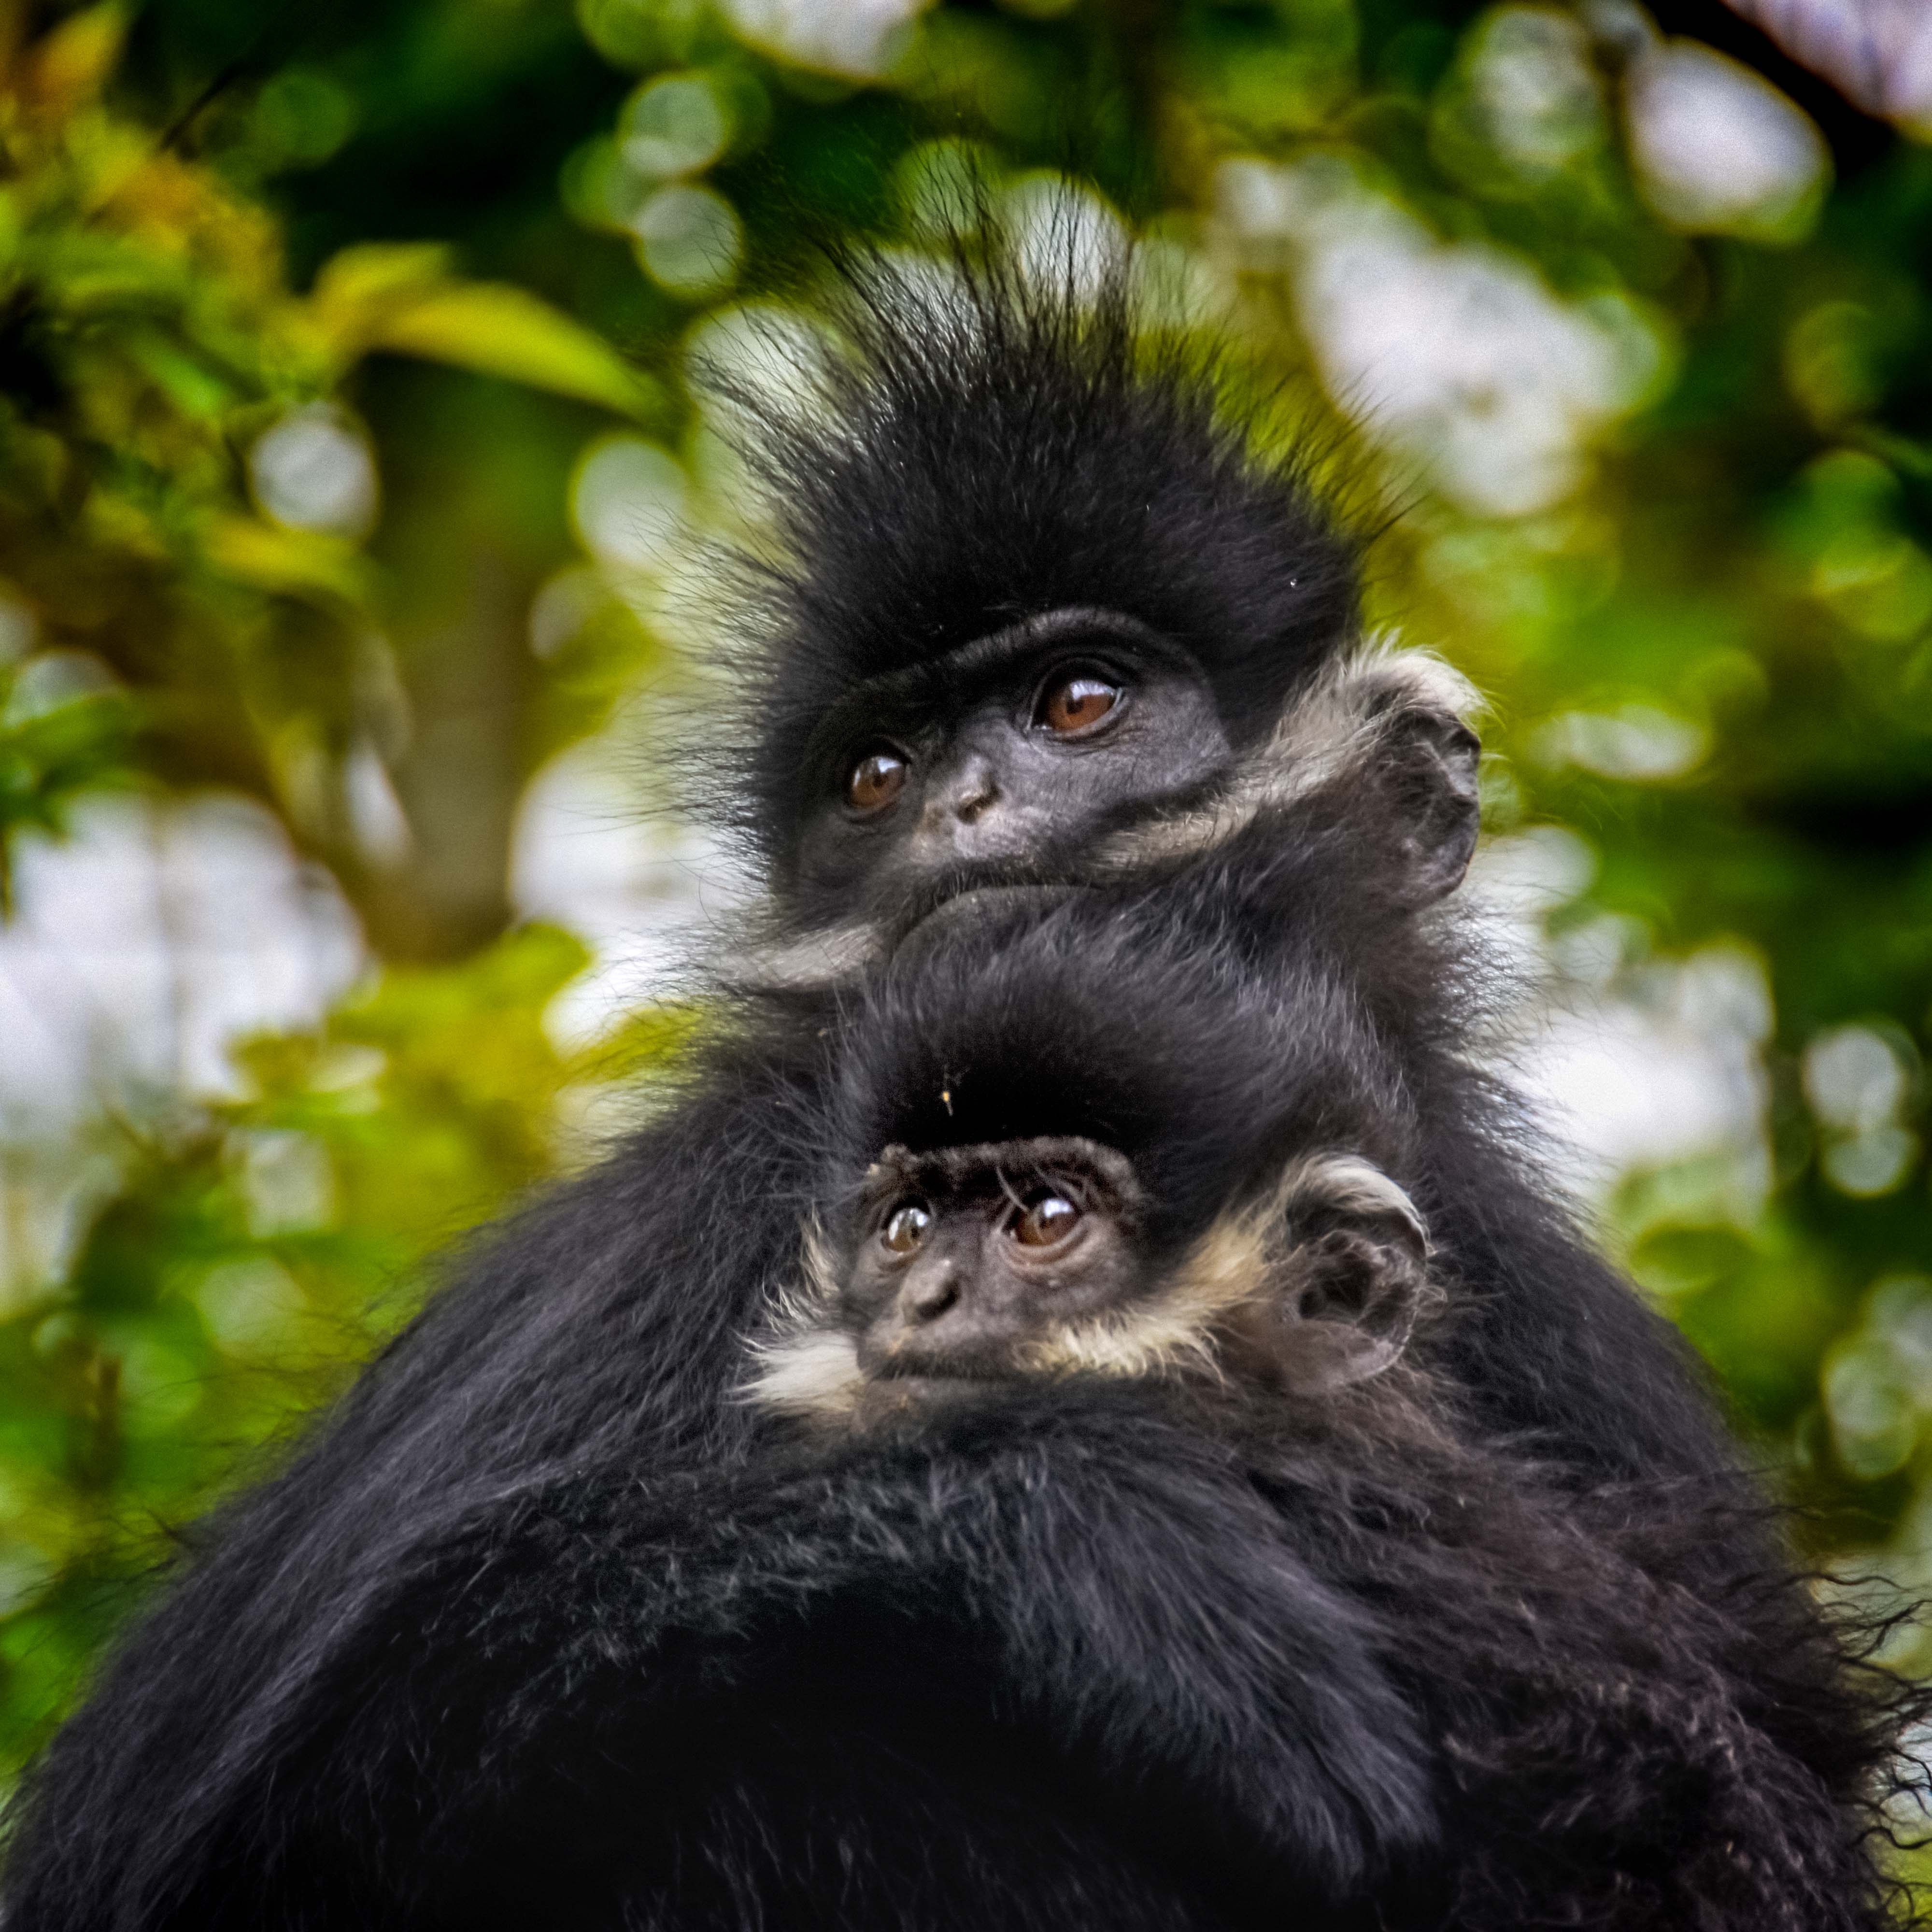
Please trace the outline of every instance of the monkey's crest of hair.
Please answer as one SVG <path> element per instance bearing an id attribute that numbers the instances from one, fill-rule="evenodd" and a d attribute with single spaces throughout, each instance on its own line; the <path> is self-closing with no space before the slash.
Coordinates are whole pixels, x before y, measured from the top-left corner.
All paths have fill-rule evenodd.
<path id="1" fill-rule="evenodd" d="M 730 777 L 731 813 L 784 883 L 799 828 L 801 781 L 814 731 L 832 700 L 866 680 L 934 664 L 948 652 L 1028 614 L 1092 605 L 1129 614 L 1191 652 L 1212 680 L 1235 740 L 1271 725 L 1284 697 L 1354 634 L 1359 602 L 1354 545 L 1312 487 L 1306 454 L 1264 454 L 1220 406 L 1216 364 L 1179 335 L 1145 333 L 1136 324 L 1134 263 L 1125 251 L 1097 278 L 1031 272 L 998 238 L 982 250 L 957 237 L 938 262 L 869 256 L 840 261 L 836 336 L 803 374 L 807 399 L 785 404 L 720 370 L 707 378 L 751 424 L 743 454 L 772 502 L 780 555 L 752 565 L 748 727 Z"/>

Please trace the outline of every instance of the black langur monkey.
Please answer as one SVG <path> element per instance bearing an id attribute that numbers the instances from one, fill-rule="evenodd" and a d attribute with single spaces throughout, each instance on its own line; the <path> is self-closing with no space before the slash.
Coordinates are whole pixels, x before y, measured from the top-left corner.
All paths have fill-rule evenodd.
<path id="1" fill-rule="evenodd" d="M 1391 1033 L 1424 948 L 1402 852 L 1308 798 L 1275 819 L 1266 893 L 1281 922 L 1265 976 L 1233 937 L 1204 944 L 1176 882 L 1126 906 L 1085 892 L 998 900 L 864 981 L 830 1033 L 790 1280 L 728 1352 L 729 1439 L 652 1462 L 612 1442 L 457 1497 L 381 1567 L 310 1579 L 276 1673 L 130 1827 L 157 1858 L 137 1914 L 99 1874 L 15 1894 L 17 1925 L 289 1928 L 878 1928 L 1521 1932 L 1556 1923 L 1613 1932 L 1880 1932 L 1886 1891 L 1870 1846 L 1901 1722 L 1915 1707 L 1811 1602 L 1740 1487 L 1585 1475 L 1486 1426 L 1464 1388 L 1456 1339 L 1493 1292 L 1457 1238 L 1456 1139 L 1486 1124 L 1432 1115 L 1438 1003 Z M 106 1775 L 131 1805 L 102 1700 L 80 1718 L 58 1774 Z"/>
<path id="2" fill-rule="evenodd" d="M 893 1144 L 867 1169 L 841 1256 L 829 1257 L 819 1239 L 806 1244 L 812 1296 L 790 1310 L 789 1331 L 763 1342 L 752 1396 L 779 1412 L 856 1422 L 940 1395 L 976 1394 L 984 1383 L 1058 1374 L 1228 1376 L 1292 1395 L 1322 1394 L 1380 1372 L 1398 1360 L 1431 1291 L 1425 1271 L 1426 1232 L 1408 1197 L 1373 1166 L 1346 1153 L 1313 1153 L 1288 1165 L 1264 1202 L 1217 1222 L 1187 1252 L 1162 1261 L 1148 1226 L 1152 1204 L 1123 1155 L 1084 1136 L 1062 1135 L 914 1152 Z"/>
<path id="3" fill-rule="evenodd" d="M 1528 1431 L 1557 1483 L 1700 1493 L 1732 1460 L 1676 1340 L 1578 1240 L 1516 1148 L 1514 1117 L 1466 1061 L 1461 1006 L 1427 908 L 1459 879 L 1474 836 L 1474 741 L 1428 662 L 1364 650 L 1349 550 L 1292 472 L 1256 457 L 1180 359 L 1138 342 L 1118 290 L 1091 310 L 1025 288 L 995 265 L 930 302 L 886 273 L 863 284 L 820 413 L 773 434 L 791 560 L 768 575 L 739 810 L 767 862 L 772 914 L 736 1018 L 693 1059 L 677 1100 L 610 1158 L 489 1237 L 277 1477 L 226 1508 L 32 1778 L 17 1815 L 5 1888 L 9 1930 L 484 1924 L 513 1908 L 554 1924 L 1221 1924 L 1210 1844 L 1304 1874 L 1312 1896 L 1358 1898 L 1433 1838 L 1439 1750 L 1414 1699 L 1361 1661 L 1369 1624 L 1430 1658 L 1427 1602 L 1282 1554 L 1274 1510 L 1218 1435 L 1174 1425 L 1125 1388 L 946 1418 L 940 1436 L 826 1448 L 742 1394 L 825 1186 L 827 1124 L 848 1118 L 840 1013 L 886 960 L 950 956 L 981 926 L 1075 890 L 1095 914 L 1157 902 L 1174 948 L 1202 939 L 1263 1004 L 1289 998 L 1298 948 L 1320 940 L 1360 980 L 1304 1008 L 1307 1030 L 1369 1028 L 1427 1163 L 1429 1236 L 1465 1291 L 1431 1366 L 1442 1401 L 1486 1438 Z M 1658 1504 L 1689 1600 L 1766 1561 L 1755 1528 L 1710 1529 Z M 764 1768 L 740 1786 L 728 1726 L 707 1758 L 709 1700 L 736 1681 L 769 1694 Z M 1798 1751 L 1838 1817 L 1880 1746 L 1854 1723 Z M 1125 1791 L 1220 1794 L 1132 1840 Z M 1838 1723 L 1804 1625 L 1793 1722 Z M 1166 1144 L 1199 1187 L 1226 1188 L 1224 1139 Z M 1738 1662 L 1745 1700 L 1786 1697 L 1772 1646 Z M 808 1613 L 832 1602 L 874 1641 L 862 1657 Z M 864 1706 L 808 1703 L 857 1675 L 886 1698 Z M 991 1702 L 952 1666 L 1004 1659 Z"/>

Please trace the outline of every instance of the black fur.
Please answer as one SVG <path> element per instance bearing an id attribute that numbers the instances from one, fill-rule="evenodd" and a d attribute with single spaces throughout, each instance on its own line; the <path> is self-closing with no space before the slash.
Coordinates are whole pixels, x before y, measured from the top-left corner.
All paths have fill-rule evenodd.
<path id="1" fill-rule="evenodd" d="M 825 988 L 748 1002 L 693 1059 L 676 1102 L 601 1167 L 489 1237 L 287 1468 L 202 1531 L 200 1556 L 130 1638 L 28 1785 L 8 1870 L 8 1932 L 466 1927 L 1250 1927 L 1876 1928 L 1882 1885 L 1861 1844 L 1906 1701 L 1812 1610 L 1747 1491 L 1683 1352 L 1552 1208 L 1508 1102 L 1466 1060 L 1472 974 L 1451 924 L 1411 910 L 1399 787 L 1346 770 L 1328 788 L 1156 877 L 1094 876 L 1045 914 L 920 938 L 857 994 Z M 1416 1369 L 1288 1412 L 1126 1388 L 1052 1387 L 834 1448 L 799 1440 L 734 1397 L 752 1333 L 799 1266 L 800 1223 L 886 1116 L 939 1102 L 918 1055 L 965 1028 L 974 1073 L 954 1101 L 1040 1132 L 1059 1085 L 1087 1093 L 1187 1214 L 1235 1186 L 1323 1109 L 1412 1188 L 1442 1249 L 1455 1300 Z M 834 429 L 780 443 L 796 538 L 754 812 L 781 894 L 799 749 L 854 674 L 905 663 L 1041 602 L 1100 600 L 1185 638 L 1251 745 L 1350 633 L 1346 556 L 1288 480 L 1247 458 L 1175 362 L 1141 360 L 1118 305 L 1086 320 L 994 277 L 952 344 L 876 282 Z"/>

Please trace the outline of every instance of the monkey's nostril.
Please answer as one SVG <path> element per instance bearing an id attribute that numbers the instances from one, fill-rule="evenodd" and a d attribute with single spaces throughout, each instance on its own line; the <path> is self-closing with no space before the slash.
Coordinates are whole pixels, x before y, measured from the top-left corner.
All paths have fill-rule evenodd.
<path id="1" fill-rule="evenodd" d="M 958 823 L 970 825 L 1000 797 L 1000 786 L 994 762 L 977 752 L 969 755 L 953 769 L 942 790 L 943 809 Z"/>
<path id="2" fill-rule="evenodd" d="M 957 1278 L 950 1270 L 908 1286 L 906 1298 L 910 1314 L 917 1321 L 930 1322 L 944 1314 L 957 1304 L 959 1298 L 959 1286 Z"/>
<path id="3" fill-rule="evenodd" d="M 974 785 L 955 800 L 954 814 L 962 823 L 972 824 L 997 799 L 997 788 L 988 781 Z"/>

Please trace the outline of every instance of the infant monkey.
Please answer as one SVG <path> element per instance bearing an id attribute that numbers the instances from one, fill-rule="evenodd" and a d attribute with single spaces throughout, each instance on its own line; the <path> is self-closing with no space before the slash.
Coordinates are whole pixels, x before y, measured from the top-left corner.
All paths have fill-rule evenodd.
<path id="1" fill-rule="evenodd" d="M 840 1046 L 862 1070 L 855 1112 L 874 1128 L 826 1192 L 840 1205 L 829 1229 L 814 1220 L 805 1232 L 803 1285 L 754 1349 L 748 1398 L 778 1412 L 861 1424 L 933 1400 L 957 1400 L 1019 1381 L 1074 1375 L 1177 1377 L 1313 1396 L 1376 1376 L 1401 1358 L 1419 1316 L 1436 1298 L 1425 1222 L 1405 1190 L 1344 1132 L 1352 1114 L 1346 1072 L 1275 1007 L 1246 1000 L 1205 962 L 1138 960 L 1149 1010 L 1125 1013 L 1104 937 L 1083 931 L 1078 905 L 1028 917 L 924 960 L 857 1019 Z"/>

